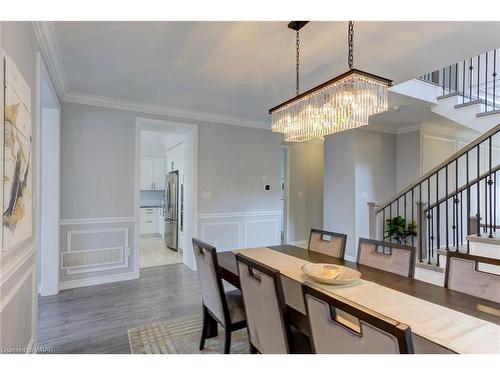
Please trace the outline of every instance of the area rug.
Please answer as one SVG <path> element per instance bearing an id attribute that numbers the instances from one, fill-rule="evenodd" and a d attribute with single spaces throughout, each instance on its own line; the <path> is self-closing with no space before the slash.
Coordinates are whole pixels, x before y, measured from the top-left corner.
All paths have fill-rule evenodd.
<path id="1" fill-rule="evenodd" d="M 177 319 L 152 323 L 129 329 L 127 330 L 132 354 L 222 354 L 224 346 L 224 334 L 223 329 L 219 327 L 219 332 L 218 336 L 205 341 L 205 346 L 203 351 L 199 351 L 199 341 L 201 336 L 202 324 L 202 318 L 198 315 L 194 315 Z M 249 350 L 248 338 L 246 328 L 232 333 L 231 353 L 238 354 L 247 354 Z"/>

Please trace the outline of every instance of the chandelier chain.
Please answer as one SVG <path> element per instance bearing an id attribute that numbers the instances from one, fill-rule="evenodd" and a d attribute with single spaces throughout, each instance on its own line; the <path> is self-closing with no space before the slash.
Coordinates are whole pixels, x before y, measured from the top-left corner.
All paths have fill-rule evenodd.
<path id="1" fill-rule="evenodd" d="M 299 32 L 297 29 L 296 36 L 296 95 L 299 95 L 300 91 L 300 80 L 299 82 L 300 76 L 300 39 Z"/>
<path id="2" fill-rule="evenodd" d="M 348 61 L 349 69 L 353 69 L 353 63 L 354 57 L 353 59 L 354 45 L 354 23 L 353 21 L 349 21 L 348 34 Z"/>

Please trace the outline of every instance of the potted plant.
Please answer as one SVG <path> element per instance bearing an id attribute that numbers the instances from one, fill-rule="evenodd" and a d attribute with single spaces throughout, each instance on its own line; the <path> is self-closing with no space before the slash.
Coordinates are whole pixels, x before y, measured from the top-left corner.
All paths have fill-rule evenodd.
<path id="1" fill-rule="evenodd" d="M 397 217 L 390 218 L 386 220 L 386 229 L 384 239 L 390 238 L 394 240 L 400 244 L 406 244 L 408 237 L 415 236 L 417 235 L 416 228 L 417 230 L 417 226 L 414 221 L 410 223 L 406 224 L 406 219 L 400 216 L 395 216 Z"/>

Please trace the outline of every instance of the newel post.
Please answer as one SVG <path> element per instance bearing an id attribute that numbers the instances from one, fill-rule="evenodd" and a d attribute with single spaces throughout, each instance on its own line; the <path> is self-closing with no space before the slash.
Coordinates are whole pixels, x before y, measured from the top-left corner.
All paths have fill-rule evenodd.
<path id="1" fill-rule="evenodd" d="M 377 224 L 376 226 L 377 220 L 376 221 L 377 216 L 377 210 L 380 205 L 380 202 L 368 202 L 369 212 L 369 235 L 370 239 L 377 239 Z"/>

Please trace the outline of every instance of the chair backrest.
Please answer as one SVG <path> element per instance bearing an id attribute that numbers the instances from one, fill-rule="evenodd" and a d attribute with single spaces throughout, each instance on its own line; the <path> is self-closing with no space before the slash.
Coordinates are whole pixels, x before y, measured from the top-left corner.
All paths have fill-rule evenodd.
<path id="1" fill-rule="evenodd" d="M 279 271 L 257 262 L 238 253 L 236 257 L 238 268 L 241 288 L 245 309 L 250 342 L 260 353 L 267 354 L 282 354 L 289 353 L 291 343 L 290 340 L 290 333 L 280 275 Z"/>
<path id="2" fill-rule="evenodd" d="M 492 272 L 478 269 L 480 264 L 485 268 L 489 267 L 492 268 L 498 267 L 496 271 L 500 270 L 500 259 L 489 258 L 485 257 L 448 251 L 447 258 L 445 281 L 445 287 L 454 290 L 468 294 L 495 302 L 500 304 L 500 275 Z"/>
<path id="3" fill-rule="evenodd" d="M 357 263 L 401 275 L 407 277 L 413 278 L 415 266 L 415 255 L 416 249 L 412 246 L 363 238 L 359 238 L 357 259 Z"/>
<path id="4" fill-rule="evenodd" d="M 342 259 L 344 258 L 346 243 L 347 236 L 344 234 L 332 232 L 316 229 L 311 229 L 309 239 L 308 250 L 320 253 Z"/>
<path id="5" fill-rule="evenodd" d="M 227 305 L 221 279 L 220 277 L 216 251 L 216 248 L 197 239 L 193 238 L 192 241 L 199 279 L 203 303 L 207 308 L 221 324 L 225 323 L 228 316 Z"/>
<path id="6" fill-rule="evenodd" d="M 313 347 L 316 353 L 325 354 L 405 354 L 414 353 L 411 329 L 406 325 L 361 306 L 341 297 L 325 293 L 316 287 L 305 283 L 302 287 Z M 339 317 L 346 312 L 352 319 L 346 320 Z M 350 322 L 354 319 L 358 324 Z"/>

